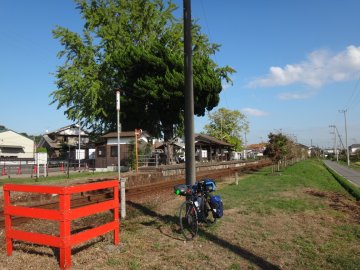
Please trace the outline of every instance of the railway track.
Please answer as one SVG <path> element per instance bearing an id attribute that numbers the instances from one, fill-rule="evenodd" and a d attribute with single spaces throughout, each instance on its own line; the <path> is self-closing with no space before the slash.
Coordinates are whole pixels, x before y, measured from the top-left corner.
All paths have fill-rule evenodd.
<path id="1" fill-rule="evenodd" d="M 160 194 L 164 192 L 171 192 L 174 185 L 185 182 L 184 175 L 175 176 L 173 180 L 168 180 L 126 189 L 126 201 L 128 202 L 154 194 Z M 245 173 L 251 171 L 255 171 L 262 167 L 267 166 L 269 163 L 262 163 L 260 164 L 250 164 L 242 167 L 217 170 L 202 172 L 197 172 L 197 180 L 207 177 L 216 179 L 219 181 L 236 173 Z M 109 190 L 102 190 L 102 192 L 92 193 L 82 193 L 72 197 L 71 202 L 71 208 L 75 208 L 84 206 L 109 200 L 112 198 L 112 192 Z M 58 209 L 59 205 L 57 198 L 53 197 L 49 202 L 33 205 L 31 207 L 47 209 Z M 32 219 L 21 217 L 12 217 L 12 224 L 15 226 L 28 222 Z M 0 211 L 0 229 L 4 229 L 4 215 L 3 211 Z"/>

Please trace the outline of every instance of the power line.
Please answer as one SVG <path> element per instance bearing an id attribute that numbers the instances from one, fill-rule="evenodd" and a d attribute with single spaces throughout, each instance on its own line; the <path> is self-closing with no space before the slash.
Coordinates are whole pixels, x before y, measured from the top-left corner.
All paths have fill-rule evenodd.
<path id="1" fill-rule="evenodd" d="M 209 25 L 207 17 L 207 15 L 204 3 L 203 4 L 203 0 L 200 1 L 203 15 L 207 32 L 207 33 L 209 40 L 210 44 L 213 41 Z M 227 98 L 225 93 L 226 89 L 223 88 L 224 92 L 223 96 L 226 107 L 229 107 Z M 216 64 L 219 65 L 219 62 L 217 58 L 216 51 L 214 54 L 214 59 Z"/>
<path id="2" fill-rule="evenodd" d="M 345 108 L 349 109 L 353 107 L 353 106 L 357 104 L 357 101 L 360 101 L 360 100 L 358 100 L 360 96 L 360 91 L 356 91 L 359 90 L 360 80 L 360 74 L 355 84 L 352 92 L 346 104 Z"/>

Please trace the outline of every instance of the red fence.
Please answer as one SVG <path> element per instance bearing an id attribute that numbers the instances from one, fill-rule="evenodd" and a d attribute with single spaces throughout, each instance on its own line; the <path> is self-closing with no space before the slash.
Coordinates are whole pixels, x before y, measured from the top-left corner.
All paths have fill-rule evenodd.
<path id="1" fill-rule="evenodd" d="M 60 269 L 69 269 L 71 265 L 71 247 L 113 230 L 114 244 L 118 246 L 119 240 L 119 226 L 120 224 L 118 216 L 119 208 L 118 181 L 116 180 L 102 182 L 65 187 L 51 186 L 42 186 L 5 184 L 3 188 L 4 192 L 4 205 L 6 244 L 7 255 L 11 257 L 13 248 L 12 240 L 20 240 L 48 246 L 56 247 L 60 249 Z M 17 206 L 11 205 L 10 194 L 11 191 L 51 194 L 59 194 L 59 210 L 54 210 Z M 55 236 L 44 234 L 23 231 L 12 228 L 11 220 L 11 216 L 19 216 L 40 219 L 59 221 L 59 236 Z M 113 209 L 114 217 L 113 221 L 91 229 L 75 234 L 71 234 L 71 221 L 75 219 L 80 218 L 108 210 Z M 71 208 L 70 200 L 71 194 L 102 189 L 113 188 L 113 198 L 110 200 L 86 206 L 75 208 Z"/>

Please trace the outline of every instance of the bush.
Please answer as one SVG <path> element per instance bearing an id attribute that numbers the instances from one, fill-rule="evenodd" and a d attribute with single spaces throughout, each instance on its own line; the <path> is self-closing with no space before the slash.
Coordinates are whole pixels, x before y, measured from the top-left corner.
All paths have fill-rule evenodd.
<path id="1" fill-rule="evenodd" d="M 47 153 L 47 149 L 44 147 L 40 147 L 36 149 L 36 152 L 39 153 Z"/>

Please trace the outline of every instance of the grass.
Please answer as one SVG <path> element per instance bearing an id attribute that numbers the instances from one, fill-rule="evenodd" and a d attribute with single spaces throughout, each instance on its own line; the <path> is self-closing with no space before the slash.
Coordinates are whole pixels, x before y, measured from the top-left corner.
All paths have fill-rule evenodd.
<path id="1" fill-rule="evenodd" d="M 151 202 L 135 202 L 131 204 L 131 210 L 121 224 L 121 245 L 113 249 L 106 248 L 111 244 L 112 235 L 106 235 L 105 239 L 79 252 L 72 255 L 74 269 L 233 269 L 304 269 L 358 269 L 360 264 L 360 206 L 356 202 L 324 167 L 321 162 L 314 160 L 306 160 L 287 168 L 279 174 L 272 174 L 270 169 L 265 169 L 240 179 L 238 186 L 233 183 L 234 179 L 229 179 L 227 183 L 220 183 L 217 193 L 222 196 L 225 208 L 224 216 L 212 227 L 201 226 L 199 236 L 193 241 L 186 242 L 180 233 L 177 223 L 176 214 L 183 198 L 170 193 L 154 196 Z M 18 251 L 14 256 L 6 258 L 3 241 L 0 246 L 0 265 L 8 269 L 36 269 L 53 269 L 57 267 L 57 260 L 52 256 L 40 256 L 36 253 Z M 22 261 L 28 262 L 25 266 Z"/>
<path id="2" fill-rule="evenodd" d="M 274 211 L 281 211 L 287 213 L 301 212 L 301 211 L 322 209 L 325 205 L 319 200 L 308 198 L 305 201 L 303 197 L 297 198 L 296 191 L 300 189 L 316 189 L 326 191 L 338 192 L 342 194 L 347 194 L 344 190 L 324 168 L 321 163 L 313 161 L 306 161 L 288 168 L 279 175 L 272 175 L 270 169 L 263 170 L 240 182 L 237 186 L 233 184 L 227 187 L 223 188 L 220 192 L 224 199 L 224 204 L 227 209 L 231 208 L 238 207 L 240 202 L 241 209 L 246 212 L 267 213 L 271 213 Z M 285 195 L 290 194 L 290 196 Z"/>
<path id="3" fill-rule="evenodd" d="M 352 222 L 344 221 L 344 215 L 329 207 L 329 202 L 322 197 L 336 196 L 355 203 L 344 189 L 324 167 L 321 162 L 314 160 L 307 160 L 286 169 L 279 174 L 271 174 L 270 169 L 266 169 L 241 181 L 238 185 L 232 184 L 223 188 L 219 192 L 223 198 L 226 210 L 237 209 L 237 213 L 251 219 L 253 223 L 247 222 L 251 229 L 243 229 L 242 238 L 247 234 L 257 241 L 270 241 L 276 237 L 277 231 L 267 227 L 266 219 L 277 220 L 278 215 L 284 219 L 301 217 L 308 226 L 304 227 L 301 223 L 295 225 L 304 229 L 294 233 L 286 232 L 287 227 L 295 226 L 290 223 L 281 225 L 282 230 L 277 233 L 285 232 L 293 235 L 288 237 L 285 242 L 277 243 L 284 252 L 294 251 L 298 256 L 288 269 L 358 269 L 360 262 L 360 253 L 357 247 L 360 243 L 360 226 L 358 222 Z M 310 196 L 307 191 L 311 191 L 322 196 Z M 325 222 L 330 218 L 332 223 Z M 276 222 L 283 223 L 283 219 Z M 359 221 L 360 216 L 356 216 Z M 322 238 L 318 239 L 321 234 Z"/>

